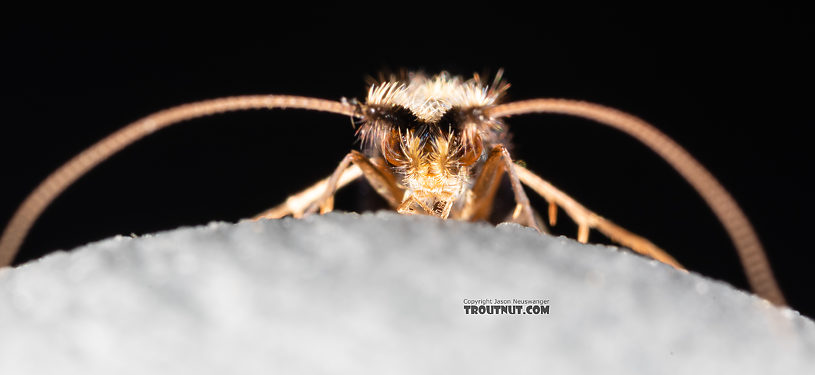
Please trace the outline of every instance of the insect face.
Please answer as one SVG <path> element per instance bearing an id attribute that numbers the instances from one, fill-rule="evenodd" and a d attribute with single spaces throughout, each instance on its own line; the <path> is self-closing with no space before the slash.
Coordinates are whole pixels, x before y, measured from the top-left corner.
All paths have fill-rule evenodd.
<path id="1" fill-rule="evenodd" d="M 500 82 L 500 75 L 492 87 L 483 84 L 477 76 L 467 81 L 443 73 L 430 78 L 422 74 L 412 74 L 406 82 L 394 80 L 372 85 L 361 111 L 364 115 L 357 134 L 364 151 L 369 158 L 383 158 L 405 192 L 402 203 L 398 208 L 399 213 L 423 213 L 446 218 L 454 208 L 461 208 L 461 197 L 471 186 L 473 176 L 486 158 L 486 150 L 504 137 L 504 128 L 499 121 L 489 119 L 483 115 L 484 109 L 494 104 L 508 86 Z"/>

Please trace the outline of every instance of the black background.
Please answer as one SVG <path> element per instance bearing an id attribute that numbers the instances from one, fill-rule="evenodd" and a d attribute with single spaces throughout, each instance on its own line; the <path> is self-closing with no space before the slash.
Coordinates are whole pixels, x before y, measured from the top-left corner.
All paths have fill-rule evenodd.
<path id="1" fill-rule="evenodd" d="M 797 9 L 761 8 L 641 11 L 610 9 L 585 13 L 486 8 L 473 15 L 429 10 L 352 15 L 338 8 L 297 16 L 292 13 L 265 13 L 260 17 L 232 17 L 120 20 L 121 14 L 103 21 L 20 19 L 2 25 L 2 105 L 0 218 L 7 220 L 29 191 L 62 162 L 123 125 L 155 111 L 191 101 L 231 95 L 279 93 L 334 99 L 365 96 L 365 76 L 402 68 L 467 75 L 504 69 L 511 86 L 507 100 L 547 97 L 582 99 L 618 108 L 648 120 L 687 148 L 733 193 L 757 229 L 791 306 L 815 317 L 815 303 L 809 297 L 813 285 L 810 181 L 813 156 L 810 138 L 813 78 L 812 29 Z M 134 145 L 102 164 L 60 196 L 32 229 L 17 262 L 118 234 L 141 234 L 217 220 L 236 221 L 281 202 L 287 196 L 331 173 L 345 153 L 355 146 L 350 120 L 341 116 L 292 110 L 238 113 L 197 120 L 166 129 Z M 514 156 L 590 208 L 667 249 L 690 270 L 746 288 L 741 266 L 723 229 L 689 185 L 651 151 L 623 134 L 584 120 L 552 115 L 536 115 L 509 119 L 515 142 Z M 340 208 L 353 209 L 356 196 L 367 192 L 355 187 L 341 194 Z M 555 230 L 573 237 L 576 229 L 566 219 Z M 535 199 L 536 206 L 545 211 L 543 201 Z M 595 233 L 592 241 L 606 241 Z"/>

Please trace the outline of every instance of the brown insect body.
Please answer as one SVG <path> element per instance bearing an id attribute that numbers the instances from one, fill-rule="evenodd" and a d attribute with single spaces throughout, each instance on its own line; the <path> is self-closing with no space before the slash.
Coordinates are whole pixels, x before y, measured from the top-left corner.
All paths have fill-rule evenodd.
<path id="1" fill-rule="evenodd" d="M 370 85 L 365 103 L 352 103 L 285 95 L 262 95 L 229 97 L 186 104 L 152 114 L 126 126 L 83 151 L 47 177 L 23 202 L 9 222 L 0 239 L 0 267 L 10 264 L 35 220 L 62 191 L 92 168 L 130 144 L 158 130 L 183 121 L 224 112 L 252 109 L 295 108 L 328 112 L 351 116 L 361 121 L 357 134 L 364 153 L 352 151 L 345 156 L 331 176 L 290 197 L 282 204 L 257 215 L 255 219 L 289 216 L 300 217 L 318 210 L 322 213 L 331 211 L 336 190 L 363 176 L 396 211 L 406 214 L 426 214 L 439 217 L 475 221 L 489 218 L 498 186 L 505 174 L 510 181 L 516 205 L 509 220 L 540 229 L 523 187 L 529 188 L 549 202 L 549 223 L 554 225 L 559 207 L 578 224 L 578 241 L 587 242 L 591 228 L 637 252 L 679 268 L 679 263 L 651 242 L 594 213 L 531 171 L 513 163 L 506 146 L 506 128 L 502 120 L 510 116 L 534 113 L 555 113 L 583 117 L 625 132 L 645 144 L 667 161 L 695 188 L 719 219 L 732 239 L 751 285 L 755 292 L 780 306 L 786 302 L 774 278 L 762 246 L 752 226 L 733 198 L 703 166 L 678 144 L 642 119 L 605 106 L 575 100 L 542 98 L 506 103 L 498 103 L 509 85 L 502 82 L 500 72 L 492 84 L 484 84 L 477 75 L 467 80 L 444 73 L 431 77 L 416 72 L 403 80 L 394 78 Z"/>

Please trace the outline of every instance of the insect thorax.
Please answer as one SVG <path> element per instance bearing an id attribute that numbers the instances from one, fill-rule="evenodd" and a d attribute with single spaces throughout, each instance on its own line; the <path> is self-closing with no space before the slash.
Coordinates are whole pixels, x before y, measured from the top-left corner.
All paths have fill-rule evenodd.
<path id="1" fill-rule="evenodd" d="M 407 213 L 426 213 L 447 218 L 455 202 L 470 188 L 473 178 L 492 146 L 502 141 L 506 132 L 500 120 L 488 118 L 483 111 L 497 102 L 508 86 L 500 81 L 500 74 L 491 86 L 483 84 L 477 75 L 467 80 L 444 73 L 431 77 L 418 73 L 411 74 L 406 80 L 394 79 L 371 85 L 365 104 L 360 105 L 363 121 L 357 132 L 363 151 L 371 158 L 383 158 L 406 192 L 400 212 Z"/>

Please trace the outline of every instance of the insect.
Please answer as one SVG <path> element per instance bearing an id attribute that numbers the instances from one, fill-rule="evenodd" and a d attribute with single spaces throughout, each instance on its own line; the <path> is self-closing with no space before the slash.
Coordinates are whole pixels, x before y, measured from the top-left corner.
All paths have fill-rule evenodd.
<path id="1" fill-rule="evenodd" d="M 637 252 L 676 267 L 682 268 L 669 254 L 641 236 L 634 234 L 593 212 L 523 166 L 514 163 L 508 150 L 506 118 L 516 115 L 549 112 L 583 117 L 616 128 L 643 142 L 672 165 L 699 193 L 721 221 L 734 243 L 752 288 L 759 295 L 778 305 L 785 304 L 755 231 L 735 201 L 707 170 L 679 145 L 645 121 L 620 111 L 588 102 L 560 99 L 538 99 L 500 103 L 508 87 L 499 71 L 494 80 L 488 84 L 478 75 L 466 79 L 443 72 L 433 76 L 417 73 L 383 79 L 371 84 L 364 102 L 343 100 L 339 102 L 314 98 L 282 95 L 238 96 L 203 101 L 179 106 L 155 113 L 128 125 L 88 148 L 47 177 L 18 208 L 0 239 L 0 266 L 10 265 L 26 234 L 42 211 L 68 186 L 96 165 L 133 142 L 169 125 L 198 117 L 237 110 L 291 108 L 330 112 L 353 117 L 357 122 L 356 132 L 361 151 L 351 151 L 341 161 L 332 175 L 255 217 L 272 219 L 291 215 L 295 217 L 332 211 L 335 191 L 362 176 L 392 208 L 402 214 L 424 214 L 441 218 L 473 221 L 484 220 L 491 215 L 496 193 L 503 177 L 508 176 L 516 206 L 507 219 L 539 230 L 545 229 L 531 206 L 524 185 L 548 201 L 548 223 L 555 226 L 558 210 L 562 209 L 578 226 L 577 240 L 585 243 L 592 229 Z"/>

